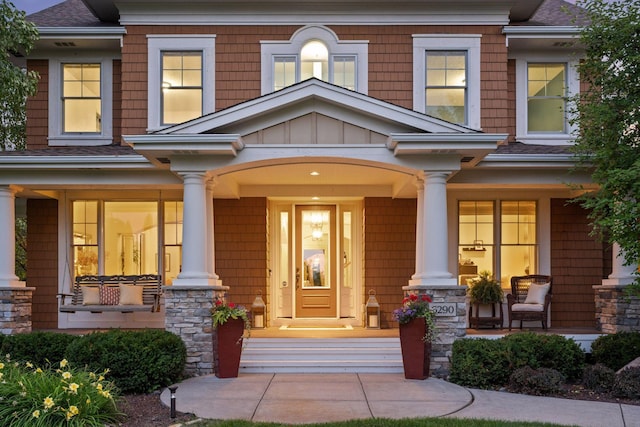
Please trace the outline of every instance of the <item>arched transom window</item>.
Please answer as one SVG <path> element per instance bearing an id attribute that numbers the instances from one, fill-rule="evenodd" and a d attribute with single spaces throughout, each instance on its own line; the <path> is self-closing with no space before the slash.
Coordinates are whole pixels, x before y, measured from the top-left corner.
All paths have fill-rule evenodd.
<path id="1" fill-rule="evenodd" d="M 324 27 L 316 26 L 309 26 L 296 31 L 289 41 L 262 41 L 262 94 L 270 93 L 284 88 L 301 81 L 311 78 L 315 78 L 366 94 L 368 89 L 367 80 L 367 63 L 368 41 L 340 41 L 334 32 Z"/>

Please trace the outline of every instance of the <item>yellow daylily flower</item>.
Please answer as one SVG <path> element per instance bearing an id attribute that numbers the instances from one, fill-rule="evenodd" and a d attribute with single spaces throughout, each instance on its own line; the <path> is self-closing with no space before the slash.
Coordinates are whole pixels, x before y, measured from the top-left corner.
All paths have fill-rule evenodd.
<path id="1" fill-rule="evenodd" d="M 72 375 L 69 371 L 66 371 L 62 373 L 62 377 L 65 379 L 69 379 L 73 376 Z"/>
<path id="2" fill-rule="evenodd" d="M 77 389 L 78 391 L 79 385 L 76 383 L 72 383 L 70 384 L 69 385 L 69 392 L 73 394 L 77 394 Z"/>
<path id="3" fill-rule="evenodd" d="M 39 418 L 40 414 L 40 411 L 39 410 L 35 410 L 34 412 L 33 410 L 32 417 L 37 418 Z"/>
<path id="4" fill-rule="evenodd" d="M 67 366 L 68 365 L 68 361 L 65 359 L 63 359 L 60 363 L 60 367 L 63 368 Z"/>
<path id="5" fill-rule="evenodd" d="M 44 407 L 45 409 L 49 409 L 53 407 L 55 403 L 54 404 L 54 400 L 50 397 L 49 396 L 44 399 Z"/>
<path id="6" fill-rule="evenodd" d="M 26 362 L 25 366 L 28 368 L 33 368 L 34 365 L 30 362 Z"/>
<path id="7" fill-rule="evenodd" d="M 0 362 L 0 369 L 4 369 L 4 365 L 5 367 L 4 363 Z"/>

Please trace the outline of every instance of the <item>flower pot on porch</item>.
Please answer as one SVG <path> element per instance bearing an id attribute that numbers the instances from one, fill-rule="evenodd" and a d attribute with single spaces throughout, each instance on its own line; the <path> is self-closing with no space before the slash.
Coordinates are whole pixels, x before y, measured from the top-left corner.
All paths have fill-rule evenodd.
<path id="1" fill-rule="evenodd" d="M 427 325 L 425 319 L 420 317 L 410 320 L 408 323 L 400 324 L 400 339 L 405 379 L 418 379 L 422 380 L 429 377 L 431 349 L 431 342 L 424 340 L 427 332 Z"/>
<path id="2" fill-rule="evenodd" d="M 217 351 L 217 369 L 215 375 L 219 378 L 229 378 L 238 376 L 242 347 L 245 323 L 243 319 L 239 318 L 237 319 L 230 319 L 226 322 L 216 327 Z"/>

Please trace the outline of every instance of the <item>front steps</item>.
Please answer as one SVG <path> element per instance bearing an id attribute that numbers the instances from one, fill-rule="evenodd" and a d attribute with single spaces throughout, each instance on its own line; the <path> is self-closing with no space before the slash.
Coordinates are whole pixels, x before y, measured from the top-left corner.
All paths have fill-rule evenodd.
<path id="1" fill-rule="evenodd" d="M 240 363 L 240 372 L 251 373 L 403 373 L 403 368 L 399 337 L 391 338 L 246 338 Z"/>

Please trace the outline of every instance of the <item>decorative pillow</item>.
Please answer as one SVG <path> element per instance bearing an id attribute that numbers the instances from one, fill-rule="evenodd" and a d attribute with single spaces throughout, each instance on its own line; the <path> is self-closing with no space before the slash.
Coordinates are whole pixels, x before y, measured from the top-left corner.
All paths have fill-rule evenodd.
<path id="1" fill-rule="evenodd" d="M 143 287 L 141 286 L 119 284 L 120 298 L 119 305 L 143 305 Z"/>
<path id="2" fill-rule="evenodd" d="M 105 305 L 118 305 L 120 297 L 120 288 L 113 286 L 100 286 L 100 304 Z"/>
<path id="3" fill-rule="evenodd" d="M 83 305 L 96 305 L 100 304 L 100 293 L 98 287 L 88 286 L 81 286 L 82 296 L 82 301 Z"/>
<path id="4" fill-rule="evenodd" d="M 546 295 L 550 288 L 550 283 L 545 283 L 547 284 L 539 285 L 535 284 L 531 284 L 528 291 L 527 296 L 524 302 L 526 304 L 544 304 Z"/>

